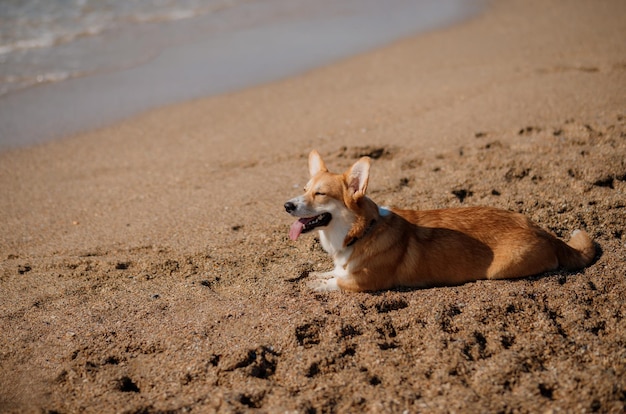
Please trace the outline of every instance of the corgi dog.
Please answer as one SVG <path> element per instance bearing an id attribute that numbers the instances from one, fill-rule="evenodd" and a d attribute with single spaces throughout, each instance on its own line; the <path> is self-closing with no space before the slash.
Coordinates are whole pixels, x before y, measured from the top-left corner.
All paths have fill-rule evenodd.
<path id="1" fill-rule="evenodd" d="M 290 228 L 289 237 L 295 241 L 300 235 L 318 229 L 321 245 L 334 261 L 334 270 L 323 273 L 311 273 L 312 279 L 308 286 L 317 291 L 341 290 L 355 292 L 386 290 L 397 287 L 424 287 L 454 285 L 481 279 L 509 279 L 535 275 L 562 267 L 569 270 L 580 269 L 590 264 L 595 256 L 595 244 L 584 230 L 576 230 L 567 244 L 521 214 L 491 207 L 476 207 L 418 211 L 380 207 L 366 195 L 371 161 L 364 156 L 342 174 L 330 173 L 317 151 L 313 150 L 309 156 L 309 179 L 303 194 L 286 202 L 283 208 L 298 219 Z"/>

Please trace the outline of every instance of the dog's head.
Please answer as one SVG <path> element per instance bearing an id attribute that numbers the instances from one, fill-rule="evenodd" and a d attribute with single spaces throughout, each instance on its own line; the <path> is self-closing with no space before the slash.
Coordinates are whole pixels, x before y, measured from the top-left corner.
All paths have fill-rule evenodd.
<path id="1" fill-rule="evenodd" d="M 296 240 L 301 233 L 305 233 L 317 229 L 322 229 L 339 222 L 350 228 L 359 208 L 359 201 L 364 198 L 368 183 L 370 162 L 369 158 L 365 157 L 361 158 L 343 174 L 335 174 L 328 171 L 324 162 L 317 151 L 313 150 L 309 155 L 309 169 L 310 179 L 304 189 L 304 194 L 287 201 L 284 205 L 286 211 L 291 215 L 300 218 L 291 227 L 289 235 L 292 240 Z"/>

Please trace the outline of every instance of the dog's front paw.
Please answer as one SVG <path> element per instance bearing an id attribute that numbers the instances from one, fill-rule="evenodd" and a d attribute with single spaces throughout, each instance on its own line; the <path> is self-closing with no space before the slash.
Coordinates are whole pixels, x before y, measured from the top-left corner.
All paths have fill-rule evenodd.
<path id="1" fill-rule="evenodd" d="M 322 292 L 335 291 L 340 290 L 338 286 L 336 278 L 331 278 L 329 279 L 315 279 L 308 282 L 307 285 L 308 287 L 317 292 Z"/>

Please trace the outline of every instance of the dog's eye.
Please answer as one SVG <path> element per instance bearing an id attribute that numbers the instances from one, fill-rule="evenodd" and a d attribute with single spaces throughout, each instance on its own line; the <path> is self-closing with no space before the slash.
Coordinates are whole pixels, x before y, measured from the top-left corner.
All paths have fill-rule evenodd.
<path id="1" fill-rule="evenodd" d="M 317 192 L 316 191 L 315 196 L 325 196 L 326 194 L 327 193 Z"/>

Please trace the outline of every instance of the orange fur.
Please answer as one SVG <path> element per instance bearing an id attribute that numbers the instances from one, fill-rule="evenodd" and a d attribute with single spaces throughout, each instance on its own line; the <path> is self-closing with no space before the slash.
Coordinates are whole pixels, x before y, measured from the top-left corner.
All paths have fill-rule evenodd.
<path id="1" fill-rule="evenodd" d="M 375 291 L 402 286 L 415 287 L 454 285 L 481 279 L 505 279 L 525 277 L 564 267 L 570 270 L 580 269 L 590 264 L 595 255 L 594 243 L 586 232 L 577 230 L 569 243 L 565 243 L 520 214 L 490 207 L 478 207 L 419 211 L 392 209 L 383 211 L 365 195 L 369 176 L 369 158 L 362 158 L 343 174 L 330 174 L 318 153 L 313 151 L 309 158 L 311 178 L 303 195 L 287 202 L 284 207 L 295 217 L 310 217 L 326 212 L 332 213 L 332 219 L 328 225 L 319 228 L 321 244 L 334 257 L 335 270 L 320 275 L 310 283 L 315 290 Z"/>

